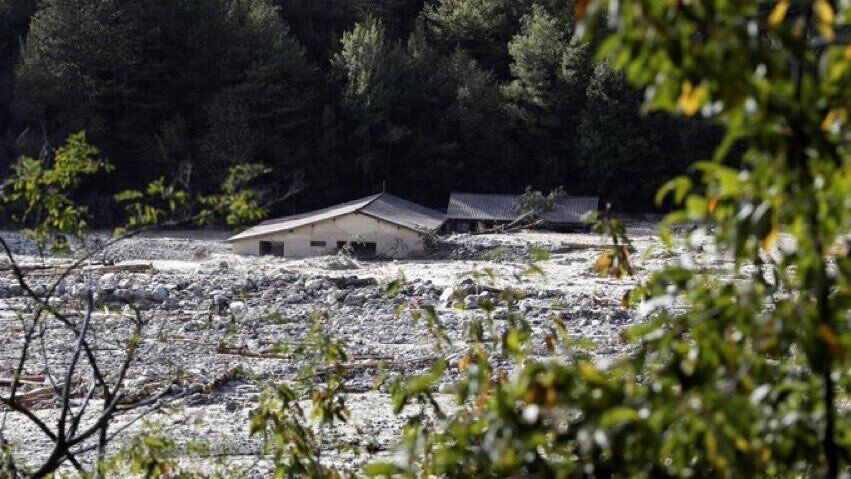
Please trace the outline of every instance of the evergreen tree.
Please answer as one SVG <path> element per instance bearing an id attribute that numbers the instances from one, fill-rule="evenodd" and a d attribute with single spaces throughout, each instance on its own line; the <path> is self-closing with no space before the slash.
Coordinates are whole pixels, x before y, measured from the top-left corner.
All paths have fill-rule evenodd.
<path id="1" fill-rule="evenodd" d="M 267 161 L 282 169 L 297 151 L 310 151 L 310 136 L 295 129 L 311 121 L 306 105 L 313 99 L 310 92 L 315 81 L 315 69 L 305 60 L 302 48 L 290 36 L 276 9 L 266 0 L 200 0 L 196 2 L 169 2 L 162 0 L 141 3 L 128 1 L 104 2 L 89 0 L 47 0 L 33 19 L 17 76 L 17 121 L 26 126 L 43 126 L 53 139 L 65 135 L 68 130 L 87 129 L 122 170 L 133 171 L 132 181 L 173 175 L 179 170 L 192 171 L 200 187 L 217 180 L 223 162 Z"/>
<path id="2" fill-rule="evenodd" d="M 594 188 L 594 192 L 604 195 L 620 210 L 643 210 L 651 202 L 658 188 L 670 178 L 685 171 L 690 164 L 709 157 L 721 134 L 718 128 L 695 118 L 678 118 L 662 113 L 641 114 L 644 95 L 627 84 L 622 73 L 612 71 L 607 64 L 600 64 L 595 69 L 587 90 L 587 103 L 580 128 L 582 167 L 583 176 Z"/>
<path id="3" fill-rule="evenodd" d="M 451 52 L 457 48 L 461 48 L 469 52 L 486 68 L 491 69 L 501 76 L 506 74 L 508 62 L 508 42 L 518 29 L 520 20 L 531 2 L 524 0 L 440 0 L 424 8 L 423 13 L 430 32 L 438 46 L 445 52 Z"/>
<path id="4" fill-rule="evenodd" d="M 529 182 L 550 188 L 565 184 L 576 187 L 580 184 L 570 172 L 575 171 L 577 159 L 577 131 L 585 101 L 585 91 L 590 73 L 588 47 L 582 43 L 571 43 L 573 26 L 567 14 L 552 15 L 541 5 L 535 5 L 530 13 L 523 17 L 521 30 L 510 42 L 508 48 L 512 61 L 510 67 L 513 80 L 503 88 L 507 107 L 516 120 L 519 139 L 532 154 L 530 160 L 537 172 L 537 176 Z"/>
<path id="5" fill-rule="evenodd" d="M 18 59 L 20 50 L 27 33 L 30 18 L 35 10 L 36 0 L 1 0 L 0 5 L 0 135 L 6 132 L 10 125 L 10 113 L 9 109 L 12 99 L 14 77 L 13 72 Z M 12 138 L 6 141 L 0 140 L 0 172 L 4 172 L 2 166 L 10 162 L 15 155 L 15 149 Z"/>
<path id="6" fill-rule="evenodd" d="M 410 132 L 401 125 L 394 124 L 394 106 L 403 100 L 402 92 L 408 66 L 405 54 L 400 44 L 389 39 L 382 24 L 375 18 L 356 25 L 353 30 L 343 35 L 340 52 L 334 57 L 334 66 L 344 85 L 343 94 L 344 107 L 356 125 L 354 133 L 360 144 L 357 160 L 366 176 L 369 188 L 375 189 L 382 178 L 389 176 L 394 146 L 401 142 Z"/>
<path id="7" fill-rule="evenodd" d="M 388 187 L 423 202 L 442 207 L 450 190 L 520 191 L 528 184 L 542 190 L 565 184 L 570 194 L 595 193 L 647 209 L 655 185 L 710 149 L 719 135 L 696 121 L 673 121 L 662 115 L 644 117 L 640 112 L 641 94 L 600 76 L 589 86 L 593 68 L 588 46 L 574 41 L 574 4 L 555 0 L 149 0 L 42 0 L 36 12 L 35 0 L 0 0 L 0 68 L 0 98 L 0 130 L 6 138 L 0 159 L 3 166 L 21 154 L 36 155 L 45 143 L 54 144 L 83 128 L 119 168 L 113 188 L 133 187 L 160 176 L 179 176 L 187 187 L 200 188 L 217 183 L 220 169 L 235 162 L 256 161 L 272 166 L 280 179 L 303 170 L 311 193 L 296 200 L 300 209 L 335 202 Z M 613 191 L 619 180 L 611 170 L 620 164 L 633 176 L 649 175 L 650 184 Z"/>

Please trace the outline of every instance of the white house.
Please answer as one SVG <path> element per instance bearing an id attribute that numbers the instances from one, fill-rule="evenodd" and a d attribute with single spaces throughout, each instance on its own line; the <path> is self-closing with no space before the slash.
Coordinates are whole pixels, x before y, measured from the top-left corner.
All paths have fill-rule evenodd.
<path id="1" fill-rule="evenodd" d="M 423 253 L 428 236 L 442 226 L 446 216 L 439 212 L 389 194 L 383 193 L 315 211 L 266 221 L 228 239 L 236 253 L 248 255 L 270 255 L 297 258 L 333 253 L 347 245 L 360 255 L 394 258 L 402 258 Z"/>

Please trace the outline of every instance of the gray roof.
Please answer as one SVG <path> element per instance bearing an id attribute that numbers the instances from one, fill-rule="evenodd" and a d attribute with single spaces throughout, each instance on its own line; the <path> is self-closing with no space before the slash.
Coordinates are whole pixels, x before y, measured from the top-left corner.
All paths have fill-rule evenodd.
<path id="1" fill-rule="evenodd" d="M 444 222 L 446 218 L 442 213 L 386 193 L 382 193 L 344 203 L 314 211 L 270 220 L 265 221 L 228 239 L 228 241 L 240 240 L 293 229 L 356 212 L 370 216 L 419 232 L 430 232 L 439 228 Z"/>
<path id="2" fill-rule="evenodd" d="M 448 219 L 472 220 L 511 221 L 518 218 L 518 214 L 514 208 L 521 195 L 463 193 L 453 192 L 450 196 L 447 214 Z M 545 222 L 557 224 L 562 223 L 581 223 L 585 215 L 598 209 L 599 199 L 595 197 L 583 197 L 570 196 L 559 199 L 555 202 L 552 210 L 543 214 L 540 219 Z"/>

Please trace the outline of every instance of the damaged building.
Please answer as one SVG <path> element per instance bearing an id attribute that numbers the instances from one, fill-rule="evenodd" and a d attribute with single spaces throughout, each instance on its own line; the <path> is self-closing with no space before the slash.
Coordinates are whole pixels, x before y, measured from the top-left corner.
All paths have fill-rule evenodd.
<path id="1" fill-rule="evenodd" d="M 442 227 L 446 219 L 445 214 L 386 193 L 382 193 L 360 199 L 310 212 L 265 221 L 228 239 L 236 253 L 248 255 L 267 255 L 297 258 L 330 254 L 347 247 L 356 255 L 366 257 L 401 258 L 421 255 L 425 252 L 429 237 Z"/>

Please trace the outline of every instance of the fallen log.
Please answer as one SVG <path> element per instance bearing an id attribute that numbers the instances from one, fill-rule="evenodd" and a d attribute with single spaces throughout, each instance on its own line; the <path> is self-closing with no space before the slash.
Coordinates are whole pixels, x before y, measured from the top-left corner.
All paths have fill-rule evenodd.
<path id="1" fill-rule="evenodd" d="M 615 245 L 600 243 L 580 243 L 562 242 L 560 247 L 551 250 L 551 253 L 555 254 L 586 250 L 598 250 L 602 251 L 615 249 Z M 618 247 L 625 248 L 630 252 L 635 252 L 635 247 L 628 245 L 618 245 Z"/>
<path id="2" fill-rule="evenodd" d="M 98 273 L 104 274 L 109 273 L 117 273 L 121 272 L 130 273 L 137 273 L 148 272 L 154 269 L 152 263 L 144 263 L 142 264 L 130 264 L 108 265 L 102 265 L 90 266 L 83 268 L 83 272 Z"/>
<path id="3" fill-rule="evenodd" d="M 56 267 L 56 265 L 42 264 L 18 264 L 17 266 L 20 271 L 24 273 L 32 271 L 51 269 Z M 0 265 L 0 271 L 13 271 L 14 268 L 12 266 L 9 262 L 2 262 Z"/>
<path id="4" fill-rule="evenodd" d="M 318 377 L 332 372 L 338 369 L 348 373 L 354 371 L 372 369 L 383 367 L 405 368 L 414 366 L 419 364 L 436 362 L 437 358 L 422 358 L 424 359 L 414 360 L 370 361 L 354 363 L 344 363 L 335 365 L 331 365 L 318 368 L 313 371 L 312 377 Z"/>
<path id="5" fill-rule="evenodd" d="M 214 351 L 217 354 L 235 355 L 244 357 L 257 358 L 286 359 L 291 359 L 292 355 L 275 352 L 271 350 L 267 350 L 259 352 L 250 351 L 243 348 L 230 347 L 222 344 L 219 344 Z"/>
<path id="6" fill-rule="evenodd" d="M 40 401 L 52 399 L 58 394 L 61 394 L 61 389 L 58 391 L 51 387 L 36 389 L 16 396 L 16 400 L 20 405 L 28 406 Z"/>
<path id="7" fill-rule="evenodd" d="M 535 228 L 541 225 L 541 220 L 531 220 L 531 216 L 527 214 L 520 217 L 506 224 L 499 224 L 489 229 L 482 230 L 471 232 L 475 235 L 482 234 L 502 234 L 517 231 L 524 229 Z"/>
<path id="8" fill-rule="evenodd" d="M 46 380 L 46 376 L 21 376 L 18 380 L 18 385 L 43 385 Z M 12 378 L 0 378 L 0 387 L 10 387 L 15 380 Z"/>
<path id="9" fill-rule="evenodd" d="M 223 354 L 254 358 L 273 359 L 298 359 L 296 355 L 279 352 L 273 349 L 268 349 L 260 351 L 250 351 L 245 348 L 233 347 L 222 344 L 220 344 L 215 348 L 214 352 L 218 354 Z M 393 360 L 395 357 L 387 356 L 355 355 L 350 355 L 350 359 L 358 361 L 369 360 L 379 361 L 380 360 Z"/>
<path id="10" fill-rule="evenodd" d="M 349 287 L 353 287 L 357 288 L 371 286 L 378 284 L 377 279 L 369 277 L 365 278 L 361 278 L 356 276 L 349 276 L 345 277 L 330 277 L 326 279 L 333 284 L 339 289 L 345 289 Z"/>
<path id="11" fill-rule="evenodd" d="M 92 265 L 79 268 L 75 268 L 82 272 L 100 274 L 125 272 L 126 273 L 143 273 L 153 271 L 153 265 L 149 263 L 144 264 L 106 265 Z M 70 265 L 19 265 L 18 268 L 22 274 L 30 274 L 41 277 L 46 276 L 57 276 L 66 272 Z M 10 272 L 14 269 L 8 264 L 0 264 L 0 272 Z"/>

